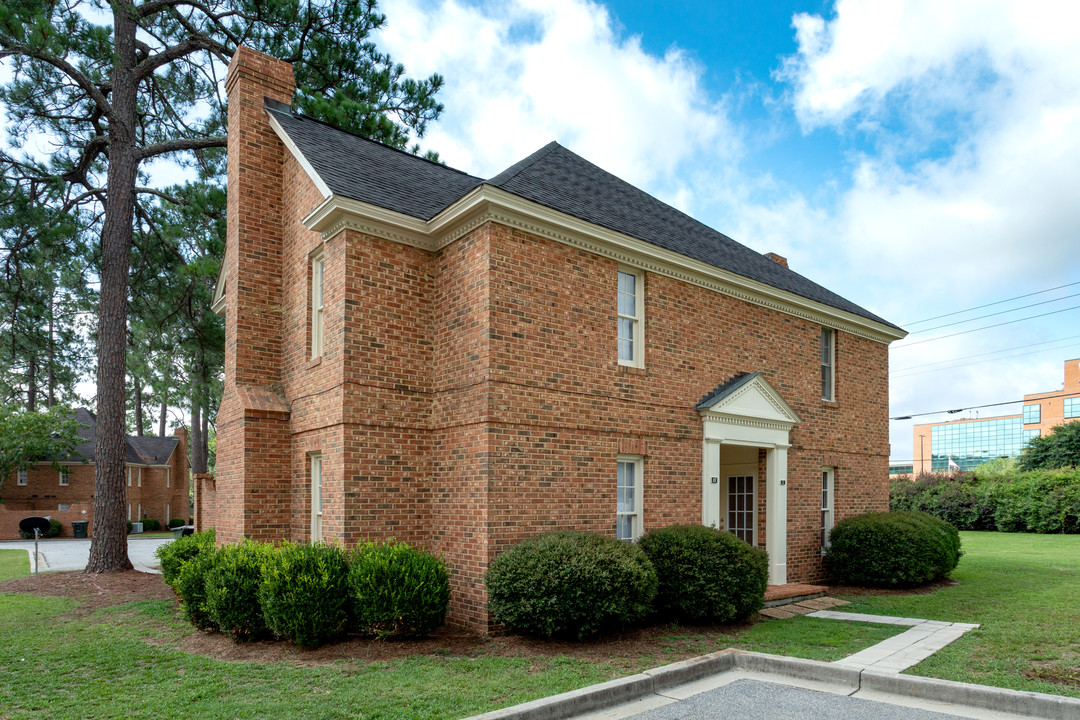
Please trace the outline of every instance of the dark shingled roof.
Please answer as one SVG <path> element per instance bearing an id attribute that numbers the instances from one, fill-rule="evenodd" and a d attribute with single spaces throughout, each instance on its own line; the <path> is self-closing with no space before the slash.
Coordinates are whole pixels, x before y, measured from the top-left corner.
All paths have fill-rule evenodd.
<path id="1" fill-rule="evenodd" d="M 179 441 L 178 437 L 140 436 L 126 436 L 125 463 L 141 465 L 162 465 L 167 464 Z M 85 408 L 80 407 L 74 410 L 74 418 L 80 425 L 77 436 L 84 441 L 75 448 L 75 455 L 61 459 L 67 462 L 95 462 L 96 454 L 96 416 Z"/>
<path id="2" fill-rule="evenodd" d="M 427 221 L 482 182 L 547 207 L 764 284 L 896 328 L 895 325 L 679 211 L 555 143 L 550 144 L 486 181 L 360 137 L 289 111 L 289 107 L 267 99 L 266 107 L 332 192 Z"/>
<path id="3" fill-rule="evenodd" d="M 287 107 L 271 101 L 267 103 L 267 109 L 334 194 L 340 195 L 415 217 L 427 221 L 484 181 L 446 166 L 375 142 L 288 111 Z"/>
<path id="4" fill-rule="evenodd" d="M 700 410 L 711 408 L 761 374 L 758 372 L 753 373 L 739 373 L 719 385 L 712 391 L 704 396 L 695 407 Z"/>

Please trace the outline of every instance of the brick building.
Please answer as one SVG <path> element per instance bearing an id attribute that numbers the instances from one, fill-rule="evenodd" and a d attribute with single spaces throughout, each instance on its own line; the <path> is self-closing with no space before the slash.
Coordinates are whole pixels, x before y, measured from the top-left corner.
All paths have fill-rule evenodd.
<path id="1" fill-rule="evenodd" d="M 93 509 L 96 416 L 85 408 L 75 410 L 75 420 L 80 423 L 79 436 L 82 441 L 77 447 L 73 456 L 60 461 L 61 471 L 56 470 L 49 462 L 42 462 L 27 471 L 13 473 L 4 483 L 2 491 L 3 502 L 0 506 L 0 538 L 18 538 L 18 521 L 30 515 L 49 516 L 62 522 L 62 536 L 72 536 L 70 522 L 74 520 L 90 521 L 89 532 L 93 533 Z M 187 453 L 187 431 L 181 427 L 170 437 L 146 436 L 127 436 L 126 441 L 126 490 L 129 522 L 154 518 L 164 524 L 174 517 L 187 520 L 189 515 L 189 469 Z"/>
<path id="2" fill-rule="evenodd" d="M 241 538 L 356 541 L 394 537 L 440 552 L 452 566 L 451 623 L 488 629 L 483 574 L 492 557 L 528 535 L 569 526 L 632 540 L 651 527 L 700 522 L 729 530 L 769 551 L 771 584 L 820 579 L 823 527 L 844 516 L 888 507 L 887 347 L 904 331 L 790 270 L 782 257 L 761 255 L 712 230 L 553 143 L 496 176 L 485 180 L 379 145 L 292 112 L 293 77 L 289 65 L 241 47 L 228 70 L 228 239 L 214 307 L 226 317 L 225 389 L 218 417 L 217 477 L 197 486 L 197 525 L 216 526 L 221 543 Z"/>
<path id="3" fill-rule="evenodd" d="M 954 470 L 969 470 L 995 458 L 1018 456 L 1030 439 L 1051 433 L 1053 427 L 1080 420 L 1080 359 L 1064 360 L 1062 385 L 1060 389 L 1024 395 L 1022 413 L 915 425 L 913 429 L 913 458 L 910 474 L 950 472 Z"/>

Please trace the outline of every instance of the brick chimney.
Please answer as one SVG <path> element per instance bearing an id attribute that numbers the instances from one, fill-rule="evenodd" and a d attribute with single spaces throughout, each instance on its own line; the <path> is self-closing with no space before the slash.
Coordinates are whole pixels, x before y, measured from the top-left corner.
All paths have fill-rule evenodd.
<path id="1" fill-rule="evenodd" d="M 266 386 L 280 382 L 282 330 L 281 326 L 282 260 L 282 168 L 284 147 L 270 126 L 264 106 L 265 97 L 290 105 L 296 85 L 290 64 L 241 46 L 236 51 L 229 66 L 225 85 L 228 99 L 228 181 L 227 236 L 224 273 L 226 321 L 225 384 Z"/>
<path id="2" fill-rule="evenodd" d="M 775 253 L 770 252 L 763 255 L 767 258 L 788 269 L 788 262 L 786 258 L 782 256 Z"/>

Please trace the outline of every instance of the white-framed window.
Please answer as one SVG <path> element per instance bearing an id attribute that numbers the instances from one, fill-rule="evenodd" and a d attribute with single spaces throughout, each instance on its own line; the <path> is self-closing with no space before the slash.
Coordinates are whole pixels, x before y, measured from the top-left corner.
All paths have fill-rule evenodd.
<path id="1" fill-rule="evenodd" d="M 17 474 L 17 486 L 27 486 L 28 482 L 28 470 L 19 470 Z"/>
<path id="2" fill-rule="evenodd" d="M 643 461 L 640 456 L 621 455 L 617 456 L 617 488 L 616 533 L 618 539 L 630 542 L 635 541 L 642 535 L 643 521 L 642 515 L 643 473 Z"/>
<path id="3" fill-rule="evenodd" d="M 64 468 L 59 471 L 59 486 L 69 486 L 69 473 L 68 469 Z"/>
<path id="4" fill-rule="evenodd" d="M 311 305 L 312 309 L 311 332 L 311 357 L 314 359 L 322 356 L 323 352 L 324 321 L 324 283 L 325 261 L 321 249 L 311 257 Z"/>
<path id="5" fill-rule="evenodd" d="M 70 510 L 70 504 L 69 504 L 62 503 L 58 504 L 58 511 L 66 511 Z"/>
<path id="6" fill-rule="evenodd" d="M 823 467 L 821 471 L 821 495 L 822 499 L 821 510 L 821 544 L 823 553 L 829 544 L 829 534 L 833 526 L 835 483 L 835 469 L 830 467 Z"/>
<path id="7" fill-rule="evenodd" d="M 132 507 L 130 503 L 127 506 L 127 521 L 130 522 L 132 521 Z"/>
<path id="8" fill-rule="evenodd" d="M 132 467 L 128 465 L 127 470 L 127 487 L 132 487 Z"/>
<path id="9" fill-rule="evenodd" d="M 627 269 L 619 269 L 618 274 L 617 303 L 618 323 L 617 333 L 618 359 L 619 364 L 638 367 L 642 367 L 644 355 L 643 321 L 644 303 L 644 285 L 642 273 Z"/>
<path id="10" fill-rule="evenodd" d="M 322 537 L 323 501 L 321 454 L 313 452 L 310 456 L 311 513 L 311 540 L 312 544 L 320 542 Z"/>
<path id="11" fill-rule="evenodd" d="M 828 401 L 835 401 L 835 330 L 827 328 L 822 328 L 821 333 L 821 379 L 822 399 Z"/>
<path id="12" fill-rule="evenodd" d="M 138 487 L 142 487 L 142 467 L 139 467 L 137 473 L 137 485 Z"/>

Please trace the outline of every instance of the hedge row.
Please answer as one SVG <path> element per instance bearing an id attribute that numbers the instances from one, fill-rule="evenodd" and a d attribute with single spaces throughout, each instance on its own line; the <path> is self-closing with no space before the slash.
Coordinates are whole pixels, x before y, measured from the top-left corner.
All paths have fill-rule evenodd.
<path id="1" fill-rule="evenodd" d="M 950 524 L 926 513 L 915 511 L 895 511 L 884 513 L 870 513 L 841 520 L 831 531 L 825 561 L 831 577 L 842 584 L 877 587 L 916 587 L 942 578 L 957 566 L 961 553 L 958 531 Z"/>
<path id="2" fill-rule="evenodd" d="M 581 639 L 628 626 L 650 617 L 655 622 L 727 622 L 745 619 L 762 607 L 767 578 L 767 555 L 730 534 L 701 526 L 675 526 L 648 532 L 636 545 L 591 533 L 564 530 L 527 539 L 495 558 L 485 576 L 489 599 L 488 608 L 495 620 L 511 630 L 546 637 L 568 637 Z"/>
<path id="3" fill-rule="evenodd" d="M 916 510 L 928 513 L 948 522 L 960 530 L 996 530 L 1005 532 L 1080 533 L 1080 468 L 1018 472 L 1014 463 L 997 462 L 971 473 L 958 473 L 954 475 L 924 474 L 913 480 L 892 480 L 890 491 L 890 508 L 894 510 Z"/>
<path id="4" fill-rule="evenodd" d="M 248 541 L 216 548 L 213 530 L 181 538 L 158 549 L 164 580 L 178 593 L 185 616 L 195 627 L 229 633 L 237 642 L 271 635 L 313 648 L 352 630 L 377 637 L 414 637 L 428 634 L 444 622 L 449 596 L 449 576 L 443 560 L 403 543 L 366 544 L 349 553 L 334 545 L 270 544 Z"/>

